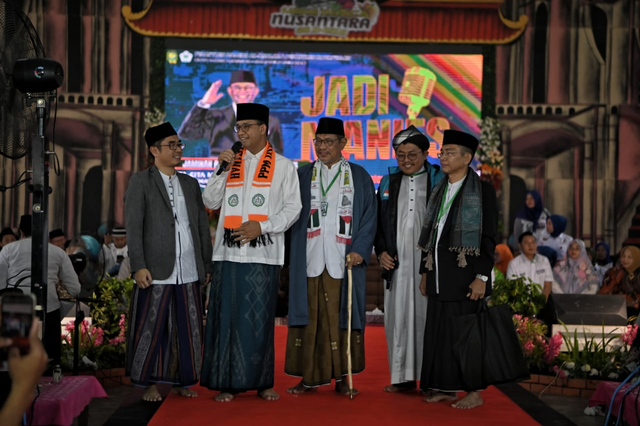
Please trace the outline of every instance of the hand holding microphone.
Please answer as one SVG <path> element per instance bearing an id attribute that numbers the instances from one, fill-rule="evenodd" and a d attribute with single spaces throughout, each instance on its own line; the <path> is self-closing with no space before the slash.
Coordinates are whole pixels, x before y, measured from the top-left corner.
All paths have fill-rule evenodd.
<path id="1" fill-rule="evenodd" d="M 215 175 L 220 175 L 229 165 L 235 161 L 235 155 L 241 150 L 243 146 L 240 141 L 236 141 L 231 149 L 223 151 L 218 157 L 219 165 L 220 165 Z"/>

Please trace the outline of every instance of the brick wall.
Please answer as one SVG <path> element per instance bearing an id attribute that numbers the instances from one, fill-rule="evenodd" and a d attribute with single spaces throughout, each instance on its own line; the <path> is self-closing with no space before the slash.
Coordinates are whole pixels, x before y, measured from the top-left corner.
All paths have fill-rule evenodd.
<path id="1" fill-rule="evenodd" d="M 591 397 L 597 387 L 600 384 L 601 380 L 578 379 L 562 379 L 558 377 L 547 375 L 542 375 L 532 374 L 530 380 L 518 383 L 526 389 L 537 395 L 545 388 L 547 389 L 543 392 L 558 395 L 571 396 L 578 397 Z"/>

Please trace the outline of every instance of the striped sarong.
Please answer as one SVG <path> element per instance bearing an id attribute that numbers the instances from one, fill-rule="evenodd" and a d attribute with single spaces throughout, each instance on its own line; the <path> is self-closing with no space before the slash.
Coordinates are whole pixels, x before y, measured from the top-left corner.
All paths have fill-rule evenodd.
<path id="1" fill-rule="evenodd" d="M 240 263 L 223 261 L 215 262 L 208 307 L 205 335 L 203 370 L 200 384 L 210 389 L 233 393 L 255 390 L 264 390 L 273 387 L 274 379 L 274 326 L 280 266 L 254 263 Z"/>
<path id="2" fill-rule="evenodd" d="M 326 267 L 321 276 L 315 277 L 308 277 L 307 285 L 309 324 L 303 327 L 289 327 L 286 349 L 285 366 L 285 373 L 292 376 L 302 377 L 302 384 L 307 387 L 316 387 L 330 384 L 332 379 L 338 381 L 348 373 L 346 348 L 348 332 L 339 328 L 341 290 L 344 280 L 331 278 Z M 351 341 L 352 367 L 352 374 L 361 373 L 365 368 L 364 341 L 364 336 L 361 330 L 352 330 Z"/>
<path id="3" fill-rule="evenodd" d="M 130 307 L 129 323 L 127 330 L 126 374 L 134 385 L 147 386 L 151 383 L 169 383 L 182 386 L 195 385 L 198 381 L 202 363 L 202 302 L 199 282 L 180 285 L 152 285 L 144 290 L 135 285 Z"/>

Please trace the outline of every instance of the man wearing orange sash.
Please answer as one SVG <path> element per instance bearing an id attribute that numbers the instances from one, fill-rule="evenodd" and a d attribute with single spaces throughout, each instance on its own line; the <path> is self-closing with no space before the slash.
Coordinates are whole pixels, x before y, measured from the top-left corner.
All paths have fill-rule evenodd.
<path id="1" fill-rule="evenodd" d="M 220 175 L 212 175 L 203 194 L 205 205 L 211 209 L 221 208 L 213 254 L 214 270 L 209 298 L 201 385 L 220 392 L 215 399 L 220 402 L 230 402 L 237 393 L 255 389 L 264 400 L 277 400 L 280 396 L 273 390 L 274 374 L 274 324 L 280 267 L 284 264 L 284 232 L 298 219 L 301 208 L 300 193 L 297 173 L 293 163 L 276 152 L 267 139 L 269 120 L 269 108 L 260 104 L 247 103 L 237 105 L 237 122 L 235 127 L 242 149 L 236 154 L 230 149 L 220 153 L 219 161 L 229 164 Z"/>

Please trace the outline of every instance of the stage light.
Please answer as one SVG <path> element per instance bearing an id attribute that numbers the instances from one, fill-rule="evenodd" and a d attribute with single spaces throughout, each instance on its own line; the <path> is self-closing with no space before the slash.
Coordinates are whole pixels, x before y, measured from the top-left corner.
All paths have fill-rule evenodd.
<path id="1" fill-rule="evenodd" d="M 13 77 L 14 85 L 21 93 L 31 93 L 50 92 L 60 87 L 64 79 L 64 74 L 62 66 L 54 60 L 42 58 L 36 58 L 34 59 L 21 59 L 16 62 L 13 69 Z"/>

